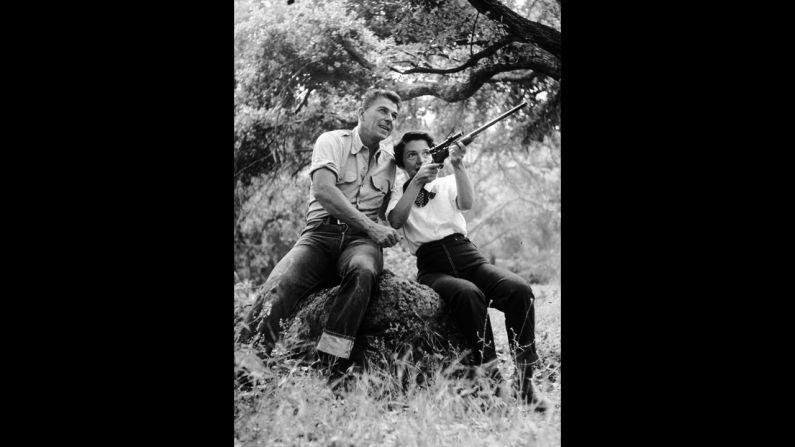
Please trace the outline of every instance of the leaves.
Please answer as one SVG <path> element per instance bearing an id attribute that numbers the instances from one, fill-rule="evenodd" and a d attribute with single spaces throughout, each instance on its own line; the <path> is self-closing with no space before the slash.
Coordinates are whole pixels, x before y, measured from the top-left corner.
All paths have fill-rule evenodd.
<path id="1" fill-rule="evenodd" d="M 525 99 L 532 105 L 477 139 L 472 153 L 490 157 L 492 153 L 530 153 L 556 138 L 559 122 L 559 82 L 525 65 L 529 56 L 554 65 L 555 59 L 529 43 L 514 42 L 497 48 L 493 45 L 509 36 L 505 27 L 475 10 L 471 2 L 460 0 L 377 0 L 362 3 L 345 0 L 286 2 L 251 0 L 235 1 L 235 80 L 234 95 L 235 223 L 236 267 L 244 278 L 260 279 L 293 243 L 303 223 L 309 181 L 301 174 L 308 164 L 314 142 L 322 132 L 356 126 L 356 110 L 363 92 L 372 87 L 397 88 L 405 100 L 393 139 L 408 130 L 425 129 L 439 139 L 454 129 L 469 131 Z M 526 188 L 531 192 L 517 197 L 541 203 L 559 196 L 552 181 L 538 182 L 538 176 L 527 172 L 528 185 L 515 168 L 487 162 L 500 173 L 502 183 L 482 199 L 485 204 L 507 194 L 497 188 Z M 504 5 L 531 20 L 559 29 L 559 5 L 553 0 L 503 1 Z M 499 214 L 500 219 L 554 223 L 555 217 L 542 217 L 538 207 L 529 206 L 527 215 Z M 400 74 L 396 70 L 464 67 L 458 72 L 443 74 L 426 73 Z M 559 143 L 547 159 L 559 161 Z M 481 194 L 489 183 L 485 170 Z M 532 157 L 524 161 L 533 165 L 542 162 Z"/>

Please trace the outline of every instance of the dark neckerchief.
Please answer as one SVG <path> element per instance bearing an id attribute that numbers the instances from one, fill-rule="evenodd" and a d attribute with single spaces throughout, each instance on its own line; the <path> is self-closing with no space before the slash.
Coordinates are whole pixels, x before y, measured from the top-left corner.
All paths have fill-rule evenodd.
<path id="1" fill-rule="evenodd" d="M 423 186 L 414 201 L 414 204 L 419 207 L 423 207 L 427 205 L 428 202 L 435 197 L 436 193 L 428 191 Z M 403 192 L 405 192 L 409 185 L 411 178 L 403 184 Z"/>

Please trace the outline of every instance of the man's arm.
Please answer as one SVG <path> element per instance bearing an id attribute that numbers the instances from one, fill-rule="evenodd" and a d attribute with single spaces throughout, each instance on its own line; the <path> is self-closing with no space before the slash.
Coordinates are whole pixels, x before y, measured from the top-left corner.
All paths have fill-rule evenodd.
<path id="1" fill-rule="evenodd" d="M 389 247 L 396 244 L 399 240 L 399 235 L 394 229 L 375 223 L 354 207 L 350 203 L 345 196 L 336 186 L 336 176 L 330 169 L 322 168 L 312 173 L 312 184 L 315 197 L 327 212 L 346 223 L 355 230 L 364 231 L 377 243 L 383 247 Z"/>
<path id="2" fill-rule="evenodd" d="M 422 166 L 416 175 L 409 180 L 409 185 L 398 202 L 388 215 L 388 221 L 393 228 L 400 229 L 405 223 L 411 210 L 411 208 L 422 187 L 427 183 L 435 179 L 442 164 L 429 163 Z"/>
<path id="3" fill-rule="evenodd" d="M 457 144 L 451 146 L 450 155 L 450 160 L 453 167 L 457 191 L 456 203 L 459 209 L 465 211 L 472 208 L 474 201 L 474 190 L 463 165 L 463 157 L 465 154 L 465 148 Z"/>

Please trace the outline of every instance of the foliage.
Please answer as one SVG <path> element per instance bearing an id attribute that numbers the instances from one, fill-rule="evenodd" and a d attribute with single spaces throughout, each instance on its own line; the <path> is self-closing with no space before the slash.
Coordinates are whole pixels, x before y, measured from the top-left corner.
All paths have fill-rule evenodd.
<path id="1" fill-rule="evenodd" d="M 440 139 L 454 130 L 468 131 L 524 100 L 530 105 L 481 135 L 469 148 L 465 163 L 476 190 L 475 208 L 465 213 L 471 237 L 483 254 L 529 280 L 550 285 L 532 285 L 536 296 L 537 345 L 543 366 L 536 372 L 549 398 L 560 402 L 560 293 L 557 284 L 560 274 L 560 58 L 553 45 L 527 37 L 535 31 L 559 40 L 560 4 L 553 0 L 375 0 L 362 3 L 350 0 L 235 0 L 235 271 L 244 280 L 235 285 L 235 323 L 275 264 L 289 250 L 303 229 L 310 180 L 306 171 L 314 142 L 321 132 L 354 126 L 359 97 L 369 87 L 385 87 L 397 90 L 404 100 L 393 138 L 408 130 L 423 129 Z M 340 396 L 331 392 L 322 373 L 305 363 L 277 356 L 256 372 L 259 383 L 251 390 L 235 389 L 235 445 L 528 445 L 560 445 L 560 413 L 545 421 L 512 398 L 461 398 L 473 390 L 441 368 L 429 373 L 432 380 L 405 389 L 392 368 L 375 368 L 359 377 L 353 389 Z M 400 246 L 384 249 L 385 268 L 406 279 L 416 279 L 416 259 Z M 490 310 L 504 373 L 512 369 L 504 326 L 498 311 Z M 504 6 L 528 21 L 518 27 L 490 18 L 476 8 Z M 246 363 L 253 354 L 235 344 L 236 365 Z"/>
<path id="2" fill-rule="evenodd" d="M 375 39 L 362 23 L 346 13 L 342 1 L 301 2 L 288 7 L 282 2 L 265 2 L 253 5 L 248 18 L 235 26 L 235 176 L 245 185 L 255 175 L 292 162 L 306 162 L 314 140 L 322 131 L 349 126 L 352 118 L 354 95 L 373 82 L 373 74 L 347 56 L 346 46 L 353 46 L 365 56 L 374 56 L 383 50 L 384 43 Z M 352 112 L 348 116 L 331 113 L 340 110 Z"/>
<path id="3" fill-rule="evenodd" d="M 477 190 L 476 208 L 466 215 L 474 241 L 496 258 L 496 262 L 534 281 L 550 281 L 559 275 L 560 194 L 559 79 L 542 71 L 518 67 L 528 55 L 555 62 L 554 54 L 520 36 L 516 30 L 479 12 L 475 7 L 488 2 L 453 0 L 298 1 L 290 5 L 283 1 L 239 0 L 235 1 L 235 268 L 242 277 L 261 282 L 298 237 L 307 205 L 309 180 L 306 171 L 314 141 L 321 132 L 355 126 L 355 112 L 361 93 L 373 86 L 396 88 L 405 99 L 393 138 L 408 130 L 423 129 L 440 139 L 454 130 L 471 130 L 523 100 L 531 104 L 484 134 L 471 145 L 467 164 Z M 501 2 L 524 18 L 554 30 L 560 30 L 560 5 L 553 0 L 506 1 Z M 403 252 L 393 259 L 409 266 Z M 478 73 L 495 69 L 487 78 L 478 78 Z"/>
<path id="4" fill-rule="evenodd" d="M 235 249 L 235 271 L 244 278 L 252 278 L 260 281 L 266 277 L 277 263 L 287 252 L 298 238 L 303 228 L 308 202 L 309 179 L 305 172 L 294 176 L 283 170 L 270 176 L 255 177 L 249 185 L 243 188 L 248 199 L 244 202 L 236 216 Z"/>
<path id="5" fill-rule="evenodd" d="M 395 88 L 407 100 L 415 98 L 440 98 L 407 103 L 403 114 L 419 119 L 428 112 L 436 113 L 450 102 L 468 101 L 468 107 L 481 112 L 496 112 L 522 99 L 531 102 L 531 111 L 513 131 L 522 138 L 521 144 L 541 140 L 558 124 L 559 112 L 557 106 L 559 83 L 555 77 L 528 69 L 523 57 L 534 54 L 534 46 L 521 41 L 522 37 L 498 21 L 488 19 L 472 6 L 476 3 L 459 0 L 413 1 L 378 0 L 369 2 L 304 0 L 291 4 L 281 1 L 236 0 L 235 5 L 235 223 L 240 225 L 239 212 L 250 196 L 252 179 L 286 169 L 294 175 L 308 164 L 314 140 L 321 132 L 355 126 L 355 110 L 361 94 L 368 88 L 376 86 Z M 508 6 L 541 25 L 559 29 L 559 8 L 556 2 L 535 1 L 531 4 L 506 2 Z M 451 73 L 422 72 L 428 69 L 449 69 L 471 61 L 467 68 Z M 536 96 L 543 91 L 550 101 L 537 101 Z M 545 55 L 538 60 L 555 60 L 555 56 Z M 505 37 L 516 41 L 502 46 Z M 485 50 L 489 55 L 475 57 Z"/>
<path id="6" fill-rule="evenodd" d="M 556 138 L 547 138 L 544 142 L 527 145 L 527 152 L 499 144 L 505 139 L 496 132 L 487 132 L 483 138 L 478 138 L 470 146 L 465 162 L 476 193 L 474 208 L 464 213 L 468 226 L 469 236 L 487 258 L 493 257 L 495 263 L 519 274 L 532 283 L 545 283 L 558 280 L 560 273 L 561 216 L 560 209 L 560 148 Z M 236 234 L 236 270 L 243 277 L 261 284 L 276 264 L 294 244 L 303 228 L 308 196 L 309 178 L 304 169 L 294 177 L 286 170 L 273 176 L 256 178 L 250 186 L 249 198 L 242 207 Z M 409 279 L 416 279 L 416 258 L 401 245 L 384 250 L 384 266 L 397 275 Z"/>
<path id="7" fill-rule="evenodd" d="M 477 199 L 472 210 L 465 214 L 468 224 L 469 236 L 487 257 L 494 257 L 497 265 L 501 265 L 519 274 L 531 282 L 545 283 L 559 279 L 560 271 L 561 217 L 560 182 L 560 148 L 554 138 L 546 138 L 544 142 L 530 145 L 527 152 L 508 150 L 504 147 L 478 147 L 474 142 L 471 156 L 473 160 L 469 173 L 474 185 Z"/>
<path id="8" fill-rule="evenodd" d="M 252 389 L 235 388 L 235 445 L 337 445 L 356 446 L 379 445 L 411 446 L 415 445 L 464 446 L 497 445 L 515 446 L 538 445 L 560 445 L 560 412 L 556 410 L 547 418 L 535 413 L 512 396 L 496 397 L 492 395 L 473 393 L 475 385 L 486 385 L 459 380 L 448 370 L 440 369 L 430 372 L 429 379 L 421 384 L 410 382 L 406 388 L 394 371 L 377 367 L 359 375 L 349 390 L 335 393 L 327 386 L 325 375 L 313 366 L 290 358 L 277 356 L 268 360 L 257 372 L 258 382 Z M 537 344 L 542 367 L 537 371 L 536 378 L 545 394 L 555 403 L 559 403 L 561 392 L 560 357 L 560 295 L 558 286 L 533 286 L 536 296 Z M 507 353 L 507 337 L 500 312 L 491 310 L 497 348 L 505 378 L 510 376 L 514 363 Z M 246 299 L 253 294 L 250 284 L 240 283 L 236 288 L 236 305 L 245 305 Z M 235 345 L 236 363 L 241 362 L 248 354 L 243 346 Z"/>

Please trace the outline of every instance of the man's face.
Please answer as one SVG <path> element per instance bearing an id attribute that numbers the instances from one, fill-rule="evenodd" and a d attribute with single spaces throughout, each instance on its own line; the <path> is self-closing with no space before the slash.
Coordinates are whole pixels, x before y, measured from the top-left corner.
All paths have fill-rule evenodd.
<path id="1" fill-rule="evenodd" d="M 403 155 L 403 165 L 404 169 L 410 176 L 414 176 L 423 164 L 431 162 L 432 158 L 430 152 L 430 147 L 425 140 L 412 140 L 405 144 Z"/>
<path id="2" fill-rule="evenodd" d="M 397 104 L 384 97 L 378 97 L 370 105 L 367 109 L 359 108 L 359 134 L 365 144 L 371 141 L 379 142 L 390 135 L 394 127 L 394 123 L 398 114 Z"/>

